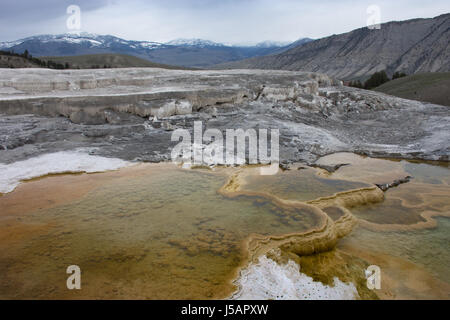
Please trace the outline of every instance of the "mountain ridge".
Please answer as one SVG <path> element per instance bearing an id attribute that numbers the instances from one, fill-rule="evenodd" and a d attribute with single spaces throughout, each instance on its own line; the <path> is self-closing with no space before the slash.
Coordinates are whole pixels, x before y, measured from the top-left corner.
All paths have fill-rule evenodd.
<path id="1" fill-rule="evenodd" d="M 201 39 L 177 39 L 164 43 L 149 41 L 126 40 L 112 35 L 100 35 L 84 32 L 53 35 L 40 35 L 24 38 L 16 41 L 0 42 L 0 50 L 9 50 L 20 53 L 26 50 L 35 57 L 48 56 L 69 56 L 99 54 L 123 54 L 130 55 L 156 63 L 193 68 L 206 68 L 212 65 L 280 52 L 284 49 L 278 44 L 266 45 L 258 44 L 254 46 L 232 46 Z"/>
<path id="2" fill-rule="evenodd" d="M 423 18 L 383 23 L 380 30 L 371 30 L 366 27 L 357 29 L 343 34 L 333 35 L 310 42 L 298 47 L 291 48 L 278 54 L 264 57 L 256 57 L 236 62 L 222 64 L 214 67 L 228 69 L 236 68 L 251 69 L 274 69 L 319 72 L 345 80 L 361 79 L 381 70 L 386 70 L 390 75 L 397 71 L 411 74 L 422 72 L 442 72 L 449 71 L 450 51 L 449 45 L 450 33 L 450 14 L 445 14 L 432 18 Z"/>

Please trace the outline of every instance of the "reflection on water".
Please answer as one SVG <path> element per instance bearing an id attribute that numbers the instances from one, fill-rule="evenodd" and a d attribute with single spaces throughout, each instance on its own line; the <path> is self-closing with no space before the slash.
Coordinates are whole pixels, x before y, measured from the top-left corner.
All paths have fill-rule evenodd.
<path id="1" fill-rule="evenodd" d="M 344 215 L 344 211 L 341 208 L 333 206 L 331 206 L 323 209 L 323 211 L 327 213 L 330 218 L 334 221 L 336 221 Z"/>
<path id="2" fill-rule="evenodd" d="M 411 162 L 403 161 L 402 165 L 405 171 L 413 175 L 416 181 L 428 184 L 443 184 L 450 185 L 450 171 L 447 165 L 432 165 L 424 163 Z"/>
<path id="3" fill-rule="evenodd" d="M 375 232 L 361 228 L 357 228 L 354 232 L 345 239 L 344 242 L 352 243 L 356 243 L 367 251 L 382 252 L 411 261 L 425 268 L 440 279 L 450 284 L 450 276 L 449 272 L 450 260 L 450 250 L 449 246 L 450 242 L 450 219 L 446 217 L 439 217 L 435 219 L 438 221 L 437 228 L 412 231 L 396 232 Z"/>
<path id="4" fill-rule="evenodd" d="M 0 198 L 0 234 L 0 298 L 101 298 L 180 299 L 225 298 L 235 290 L 231 282 L 246 259 L 243 243 L 251 234 L 268 235 L 281 235 L 306 231 L 318 225 L 319 218 L 312 211 L 291 207 L 281 207 L 267 197 L 242 195 L 228 199 L 217 192 L 227 180 L 231 169 L 224 169 L 214 173 L 201 170 L 183 170 L 167 165 L 143 165 L 133 169 L 123 169 L 116 173 L 105 173 L 96 175 L 58 176 L 30 182 L 26 186 Z M 437 218 L 437 228 L 404 232 L 385 232 L 381 229 L 388 225 L 413 225 L 424 220 L 421 213 L 425 211 L 443 214 L 450 211 L 449 169 L 425 164 L 364 158 L 347 154 L 337 154 L 320 159 L 324 163 L 351 163 L 328 176 L 317 176 L 317 169 L 291 170 L 272 176 L 252 175 L 252 169 L 247 169 L 242 190 L 264 192 L 284 199 L 306 201 L 348 190 L 366 187 L 371 183 L 388 182 L 406 175 L 415 176 L 411 182 L 388 191 L 384 202 L 350 209 L 360 219 L 381 226 L 378 232 L 359 227 L 350 237 L 354 245 L 404 258 L 422 266 L 445 282 L 450 282 L 447 275 L 450 254 L 448 246 L 450 222 L 445 218 Z M 66 267 L 75 264 L 82 269 L 82 290 L 74 292 L 66 289 Z M 323 209 L 335 222 L 344 215 L 344 211 L 335 205 Z M 70 180 L 74 193 L 59 186 Z M 50 194 L 40 194 L 37 190 L 43 185 Z M 33 189 L 39 197 L 33 207 Z M 60 193 L 61 203 L 54 199 L 54 193 Z M 87 179 L 92 182 L 90 187 L 86 186 Z M 77 192 L 83 188 L 89 192 Z"/>
<path id="5" fill-rule="evenodd" d="M 384 202 L 365 206 L 361 206 L 357 208 L 353 208 L 352 211 L 353 214 L 362 219 L 380 224 L 402 224 L 407 225 L 417 223 L 426 220 L 420 216 L 420 211 L 403 206 L 400 199 L 391 198 L 387 198 Z"/>
<path id="6" fill-rule="evenodd" d="M 358 182 L 324 178 L 317 175 L 317 170 L 310 168 L 305 168 L 300 170 L 280 171 L 276 175 L 268 176 L 260 176 L 257 171 L 249 172 L 245 179 L 245 183 L 242 190 L 249 190 L 263 192 L 270 194 L 275 194 L 282 199 L 286 199 L 302 201 L 306 201 L 332 195 L 338 192 L 366 187 L 369 184 Z"/>

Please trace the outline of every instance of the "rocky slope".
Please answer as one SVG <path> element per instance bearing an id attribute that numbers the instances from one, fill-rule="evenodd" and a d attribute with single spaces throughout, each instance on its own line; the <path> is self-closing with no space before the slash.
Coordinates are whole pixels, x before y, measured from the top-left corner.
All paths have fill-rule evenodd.
<path id="1" fill-rule="evenodd" d="M 409 74 L 424 72 L 441 72 L 450 71 L 450 14 L 445 14 L 431 19 L 416 19 L 398 22 L 383 23 L 380 30 L 372 30 L 365 27 L 344 34 L 334 35 L 314 41 L 273 56 L 260 57 L 218 66 L 218 68 L 240 68 L 296 70 L 320 72 L 345 80 L 349 80 L 367 77 L 377 71 L 386 69 L 390 75 L 397 70 Z"/>
<path id="2" fill-rule="evenodd" d="M 5 69 L 0 75 L 0 162 L 9 163 L 49 152 L 87 148 L 94 154 L 130 160 L 147 161 L 161 161 L 170 159 L 171 148 L 177 143 L 171 141 L 171 130 L 178 128 L 193 130 L 193 121 L 202 121 L 204 129 L 213 128 L 221 130 L 259 128 L 280 130 L 280 157 L 282 162 L 304 161 L 311 164 L 320 156 L 336 152 L 345 151 L 375 156 L 448 161 L 450 150 L 450 111 L 447 107 L 391 97 L 381 93 L 345 87 L 339 82 L 323 74 L 302 72 L 249 70 L 211 71 L 194 71 L 128 68 L 120 69 L 59 71 L 40 69 Z"/>

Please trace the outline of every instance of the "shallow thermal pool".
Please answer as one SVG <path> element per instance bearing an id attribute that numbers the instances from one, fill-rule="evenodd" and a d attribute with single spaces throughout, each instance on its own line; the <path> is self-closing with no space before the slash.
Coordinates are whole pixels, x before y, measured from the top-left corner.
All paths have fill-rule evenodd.
<path id="1" fill-rule="evenodd" d="M 309 207 L 281 206 L 276 198 L 304 202 L 350 190 L 371 187 L 379 178 L 389 182 L 405 173 L 417 177 L 409 183 L 388 191 L 384 202 L 349 208 L 352 213 L 363 222 L 348 238 L 358 240 L 347 242 L 354 246 L 361 245 L 371 250 L 397 256 L 416 264 L 444 283 L 450 282 L 446 274 L 449 263 L 449 229 L 448 218 L 437 218 L 438 227 L 427 224 L 414 230 L 414 225 L 434 218 L 420 217 L 425 210 L 442 216 L 450 211 L 449 170 L 441 166 L 364 158 L 353 155 L 343 154 L 322 159 L 323 163 L 344 160 L 351 163 L 332 174 L 310 168 L 280 172 L 275 176 L 259 176 L 253 168 L 219 168 L 213 172 L 205 170 L 184 170 L 169 164 L 143 164 L 106 173 L 50 176 L 21 184 L 15 191 L 0 196 L 0 298 L 101 298 L 180 299 L 227 298 L 237 289 L 232 280 L 239 277 L 239 269 L 247 267 L 248 257 L 246 242 L 253 234 L 259 237 L 303 233 L 320 226 L 322 219 Z M 82 271 L 82 291 L 69 291 L 66 287 L 66 268 L 70 265 L 79 265 Z M 229 198 L 219 191 L 236 172 L 242 176 L 240 190 Z M 333 207 L 325 210 L 333 221 L 340 219 L 340 213 Z M 372 164 L 364 161 L 377 161 L 389 170 L 374 172 Z M 399 243 L 392 246 L 383 245 L 388 239 Z M 422 251 L 418 245 L 422 240 L 427 242 Z M 405 225 L 412 230 L 402 230 L 399 226 Z"/>

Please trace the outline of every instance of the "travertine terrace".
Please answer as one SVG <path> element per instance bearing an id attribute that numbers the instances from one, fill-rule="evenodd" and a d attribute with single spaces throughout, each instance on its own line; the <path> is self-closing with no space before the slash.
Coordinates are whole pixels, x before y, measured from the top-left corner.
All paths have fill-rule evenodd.
<path id="1" fill-rule="evenodd" d="M 93 154 L 130 160 L 157 162 L 170 159 L 171 131 L 177 128 L 192 128 L 194 121 L 202 121 L 205 128 L 231 129 L 236 128 L 276 128 L 280 130 L 280 161 L 285 163 L 303 161 L 311 164 L 320 156 L 336 152 L 353 152 L 373 156 L 447 161 L 450 153 L 450 111 L 447 107 L 396 98 L 375 92 L 344 87 L 341 82 L 322 74 L 301 72 L 248 70 L 210 71 L 187 71 L 144 68 L 60 71 L 40 69 L 1 70 L 0 77 L 0 148 L 9 152 L 0 152 L 0 162 L 9 163 L 50 152 L 87 148 Z"/>

